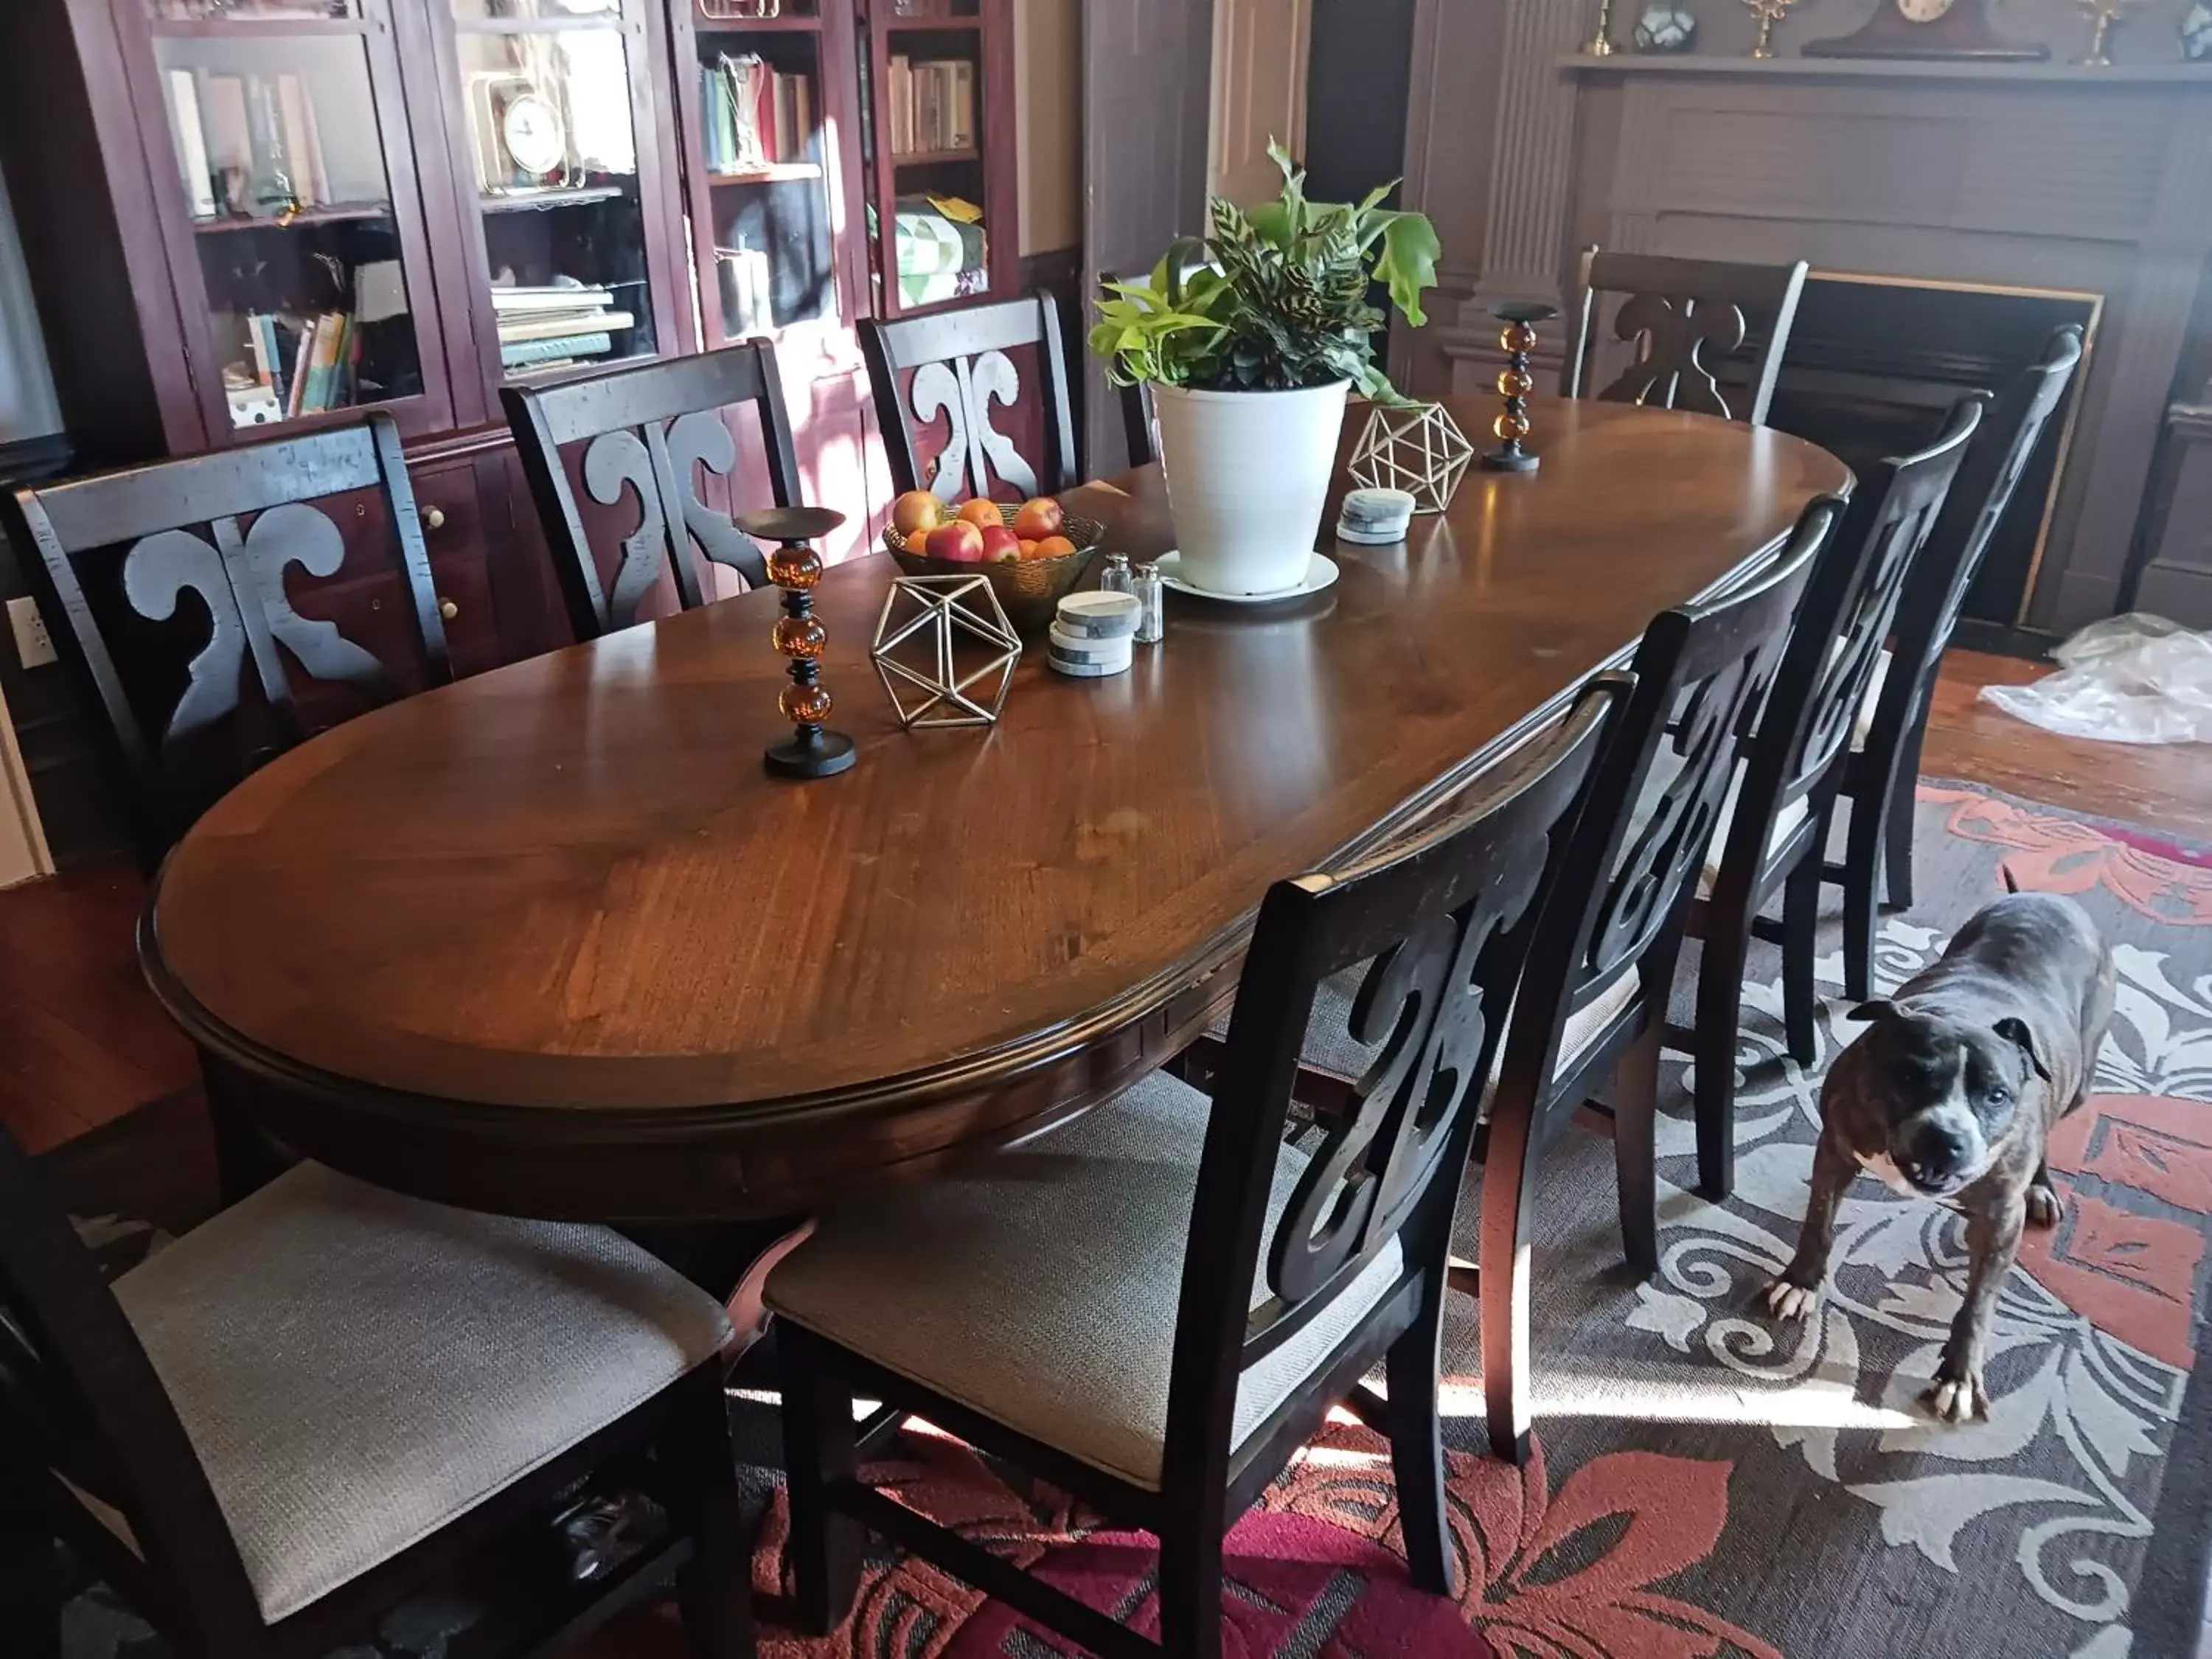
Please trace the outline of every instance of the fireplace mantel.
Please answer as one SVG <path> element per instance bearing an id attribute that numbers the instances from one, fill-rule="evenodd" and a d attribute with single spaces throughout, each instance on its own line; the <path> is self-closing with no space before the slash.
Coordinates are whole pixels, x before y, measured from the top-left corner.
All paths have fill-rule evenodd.
<path id="1" fill-rule="evenodd" d="M 1642 54 L 1621 52 L 1601 58 L 1577 52 L 1557 57 L 1556 67 L 1571 74 L 1596 76 L 1655 76 L 1801 82 L 1960 82 L 1974 83 L 2017 83 L 2038 88 L 2064 87 L 2088 89 L 2149 85 L 2195 87 L 2212 94 L 2212 64 L 2116 64 L 2098 70 L 2065 63 L 1954 59 L 1851 59 L 1797 57 L 1758 59 L 1694 54 Z"/>
<path id="2" fill-rule="evenodd" d="M 2033 590 L 2019 620 L 2029 631 L 2061 635 L 2115 610 L 2140 550 L 2151 550 L 2141 595 L 2196 626 L 2212 626 L 2212 530 L 2188 557 L 2203 570 L 2160 569 L 2162 495 L 2172 491 L 2171 447 L 2196 440 L 2168 411 L 2212 394 L 2212 66 L 2142 61 L 2097 70 L 2058 63 L 1782 58 L 1762 61 L 1729 52 L 1590 57 L 1571 51 L 1588 33 L 1587 12 L 1567 0 L 1506 0 L 1497 84 L 1483 100 L 1416 95 L 1407 149 L 1407 188 L 1466 265 L 1445 273 L 1460 301 L 1454 320 L 1404 353 L 1418 383 L 1480 390 L 1495 374 L 1493 301 L 1539 296 L 1565 304 L 1580 246 L 1764 262 L 1805 258 L 1815 270 L 1964 287 L 2028 289 L 2099 295 L 2103 301 L 2070 448 Z M 1487 45 L 1443 0 L 1422 0 L 1442 64 Z M 1794 25 L 1820 35 L 1842 32 L 1844 17 L 1824 15 Z M 1469 176 L 1468 149 L 1486 161 L 1486 179 Z"/>

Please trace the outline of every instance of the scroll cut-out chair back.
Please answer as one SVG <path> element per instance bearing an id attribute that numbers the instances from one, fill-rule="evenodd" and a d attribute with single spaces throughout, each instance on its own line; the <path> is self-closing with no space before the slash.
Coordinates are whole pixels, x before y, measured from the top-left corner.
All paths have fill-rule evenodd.
<path id="1" fill-rule="evenodd" d="M 1168 1419 L 1165 1468 L 1202 1467 L 1240 1373 L 1292 1338 L 1395 1239 L 1401 1241 L 1408 1283 L 1440 1277 L 1477 1111 L 1521 975 L 1537 908 L 1559 870 L 1571 828 L 1624 682 L 1615 675 L 1593 687 L 1541 753 L 1468 810 L 1389 854 L 1347 869 L 1278 883 L 1264 901 L 1244 968 L 1215 1086 L 1183 1279 Z M 1351 1036 L 1377 1049 L 1346 1110 L 1328 1122 L 1273 1232 L 1262 1237 L 1265 1211 L 1316 990 L 1328 976 L 1364 960 L 1370 963 L 1350 1011 Z M 1263 1261 L 1268 1298 L 1250 1308 L 1255 1272 Z"/>
<path id="2" fill-rule="evenodd" d="M 798 504 L 799 471 L 773 345 L 760 339 L 717 351 L 543 387 L 508 386 L 501 394 L 538 512 L 549 541 L 575 638 L 587 641 L 646 618 L 649 603 L 672 587 L 676 605 L 688 611 L 712 599 L 701 563 L 733 570 L 749 588 L 767 584 L 764 553 L 702 489 L 703 473 L 724 479 L 732 497 L 741 487 L 739 445 L 722 411 L 750 404 L 757 410 L 770 497 L 778 507 Z"/>
<path id="3" fill-rule="evenodd" d="M 36 554 L 30 574 L 61 645 L 102 710 L 115 745 L 134 842 L 149 868 L 206 807 L 263 761 L 298 742 L 311 725 L 298 707 L 290 667 L 308 681 L 346 690 L 339 703 L 362 708 L 453 678 L 446 636 L 397 428 L 380 413 L 358 425 L 20 490 L 1 503 L 11 536 Z M 350 546 L 329 498 L 350 495 L 363 518 L 376 501 L 414 621 L 420 656 L 413 662 L 380 657 L 336 625 L 295 608 L 293 570 L 313 580 L 358 575 L 375 538 L 357 533 Z"/>
<path id="4" fill-rule="evenodd" d="M 948 310 L 890 322 L 863 321 L 860 332 L 878 422 L 897 491 L 928 489 L 948 503 L 972 496 L 1020 499 L 1062 492 L 1079 483 L 1067 369 L 1059 308 L 1051 293 L 1042 290 L 1027 298 Z M 1010 353 L 1030 347 L 1042 371 L 1035 395 L 1042 413 L 1042 453 L 1024 457 L 1011 433 L 1026 424 L 1021 373 Z M 926 466 L 918 438 L 942 424 L 945 441 Z"/>
<path id="5" fill-rule="evenodd" d="M 1806 264 L 1762 265 L 1602 252 L 1592 246 L 1581 258 L 1579 303 L 1565 374 L 1564 395 L 1705 413 L 1756 424 L 1765 423 L 1808 270 Z M 1755 336 L 1760 336 L 1748 386 L 1723 392 L 1717 374 L 1722 360 Z M 1603 382 L 1585 393 L 1584 379 Z M 1623 295 L 1616 307 L 1605 296 Z"/>

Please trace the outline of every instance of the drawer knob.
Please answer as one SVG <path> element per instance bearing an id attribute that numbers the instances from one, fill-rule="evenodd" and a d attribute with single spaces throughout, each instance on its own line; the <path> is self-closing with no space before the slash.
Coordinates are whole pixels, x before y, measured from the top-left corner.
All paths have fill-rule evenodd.
<path id="1" fill-rule="evenodd" d="M 441 596 L 438 602 L 439 613 L 443 621 L 450 622 L 456 619 L 459 613 L 459 608 L 456 603 L 451 599 Z"/>
<path id="2" fill-rule="evenodd" d="M 432 506 L 426 509 L 422 515 L 422 522 L 428 530 L 435 531 L 442 528 L 447 521 L 446 514 L 441 507 Z"/>

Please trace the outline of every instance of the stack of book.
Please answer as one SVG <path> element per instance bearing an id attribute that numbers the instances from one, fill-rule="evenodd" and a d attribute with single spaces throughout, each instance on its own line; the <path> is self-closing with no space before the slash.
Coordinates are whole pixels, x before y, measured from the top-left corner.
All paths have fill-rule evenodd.
<path id="1" fill-rule="evenodd" d="M 190 210 L 196 217 L 284 211 L 330 204 L 332 194 L 313 101 L 301 75 L 240 75 L 204 70 L 171 69 L 167 76 L 182 179 Z"/>
<path id="2" fill-rule="evenodd" d="M 605 287 L 582 284 L 571 278 L 558 278 L 554 284 L 542 287 L 495 287 L 492 291 L 502 365 L 507 370 L 535 372 L 568 367 L 579 362 L 607 355 L 613 349 L 612 333 L 635 326 L 634 314 L 613 309 L 613 294 Z"/>
<path id="3" fill-rule="evenodd" d="M 244 318 L 250 355 L 250 384 L 228 387 L 234 410 L 250 406 L 264 412 L 262 418 L 290 418 L 351 405 L 356 399 L 360 341 L 355 313 L 331 311 L 308 315 L 278 313 L 252 313 Z"/>
<path id="4" fill-rule="evenodd" d="M 970 150 L 976 147 L 975 64 L 965 59 L 914 60 L 901 55 L 891 57 L 886 77 L 885 104 L 889 138 L 893 156 L 904 157 Z"/>
<path id="5" fill-rule="evenodd" d="M 708 172 L 725 175 L 755 173 L 809 161 L 815 127 L 814 98 L 809 76 L 775 70 L 757 54 L 734 58 L 725 53 L 714 66 L 702 65 L 702 119 Z"/>

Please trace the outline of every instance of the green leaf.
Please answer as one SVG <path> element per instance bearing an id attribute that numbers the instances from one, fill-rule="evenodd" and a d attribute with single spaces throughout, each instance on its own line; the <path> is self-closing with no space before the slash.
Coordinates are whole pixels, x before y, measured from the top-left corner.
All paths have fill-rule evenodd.
<path id="1" fill-rule="evenodd" d="M 1426 216 L 1416 213 L 1401 212 L 1385 216 L 1382 252 L 1374 274 L 1388 287 L 1394 304 L 1414 327 L 1423 326 L 1426 320 L 1420 301 L 1421 293 L 1436 285 L 1436 266 L 1441 253 L 1440 241 Z"/>

